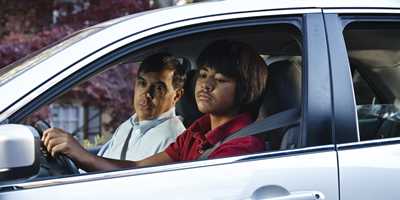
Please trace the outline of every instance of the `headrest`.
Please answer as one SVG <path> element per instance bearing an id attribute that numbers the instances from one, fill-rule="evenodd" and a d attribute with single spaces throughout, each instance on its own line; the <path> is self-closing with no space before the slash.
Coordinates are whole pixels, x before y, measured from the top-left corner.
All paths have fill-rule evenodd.
<path id="1" fill-rule="evenodd" d="M 302 75 L 301 64 L 301 59 L 298 57 L 286 57 L 277 57 L 269 58 L 265 61 L 268 65 L 268 70 L 269 74 L 267 84 L 267 89 L 261 106 L 260 111 L 259 117 L 263 118 L 272 114 L 292 108 L 300 107 L 301 103 L 301 79 Z"/>
<path id="2" fill-rule="evenodd" d="M 183 117 L 183 122 L 185 126 L 185 127 L 189 127 L 191 123 L 195 121 L 197 119 L 202 115 L 198 109 L 197 106 L 195 99 L 194 93 L 195 81 L 196 70 L 190 70 L 187 74 L 187 79 L 184 86 L 184 93 L 180 100 L 178 102 L 176 106 L 176 110 L 177 114 Z"/>

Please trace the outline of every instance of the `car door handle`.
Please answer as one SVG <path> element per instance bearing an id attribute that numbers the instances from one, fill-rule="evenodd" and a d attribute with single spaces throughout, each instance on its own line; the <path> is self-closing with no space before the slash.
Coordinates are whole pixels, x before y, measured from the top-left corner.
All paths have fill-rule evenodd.
<path id="1" fill-rule="evenodd" d="M 325 199 L 321 192 L 308 191 L 304 191 L 306 192 L 294 192 L 288 195 L 276 197 L 266 198 L 258 199 L 261 200 L 323 200 Z"/>
<path id="2" fill-rule="evenodd" d="M 284 188 L 280 186 L 274 185 L 270 185 L 268 186 L 264 186 L 259 188 L 255 191 L 253 193 L 250 199 L 255 200 L 324 200 L 325 196 L 321 192 L 315 191 L 302 191 L 290 192 Z"/>

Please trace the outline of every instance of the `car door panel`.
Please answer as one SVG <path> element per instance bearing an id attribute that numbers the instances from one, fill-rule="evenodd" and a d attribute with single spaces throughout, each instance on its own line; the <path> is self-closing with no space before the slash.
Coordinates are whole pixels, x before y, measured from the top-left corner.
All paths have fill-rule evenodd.
<path id="1" fill-rule="evenodd" d="M 268 199 L 273 189 L 259 190 L 264 187 L 285 189 L 291 193 L 300 193 L 312 194 L 312 192 L 321 192 L 326 199 L 338 199 L 338 186 L 336 158 L 336 154 L 332 147 L 330 150 L 322 152 L 318 151 L 309 153 L 291 154 L 267 158 L 260 157 L 259 159 L 205 167 L 199 167 L 162 172 L 128 176 L 101 180 L 78 182 L 78 183 L 49 186 L 4 193 L 0 193 L 0 199 L 34 199 L 39 197 L 43 200 L 57 198 L 57 200 L 70 199 L 90 199 L 95 197 L 98 199 L 200 199 Z M 32 187 L 35 183 L 23 185 L 27 188 Z"/>
<path id="2" fill-rule="evenodd" d="M 355 9 L 351 10 L 343 9 L 328 10 L 324 10 L 325 23 L 327 27 L 327 35 L 330 48 L 331 68 L 340 73 L 332 74 L 333 87 L 339 89 L 333 93 L 335 106 L 335 114 L 340 119 L 335 121 L 335 135 L 337 143 L 340 187 L 340 199 L 344 200 L 357 199 L 369 200 L 384 199 L 400 199 L 400 193 L 397 187 L 400 179 L 400 147 L 398 138 L 386 138 L 382 135 L 376 137 L 383 127 L 380 122 L 387 120 L 397 124 L 396 118 L 386 117 L 391 115 L 396 116 L 394 112 L 382 117 L 378 115 L 371 109 L 368 115 L 358 113 L 361 105 L 358 99 L 368 97 L 356 91 L 355 80 L 359 81 L 361 76 L 358 69 L 367 70 L 366 66 L 370 66 L 373 71 L 379 71 L 382 66 L 376 61 L 378 57 L 394 59 L 398 57 L 379 54 L 366 56 L 364 60 L 351 60 L 352 53 L 361 57 L 362 53 L 371 52 L 378 49 L 381 53 L 385 50 L 389 51 L 398 50 L 398 43 L 397 36 L 387 37 L 394 34 L 388 31 L 398 30 L 399 21 L 398 10 L 373 10 Z M 369 126 L 367 132 L 374 137 L 365 137 L 365 123 L 377 119 L 379 123 L 374 131 L 374 126 Z M 379 105 L 379 100 L 375 99 L 366 105 Z M 392 23 L 388 29 L 384 28 L 388 22 Z M 364 125 L 364 130 L 358 127 Z M 352 27 L 351 23 L 357 25 Z"/>
<path id="3" fill-rule="evenodd" d="M 341 191 L 341 199 L 345 200 L 350 199 L 377 200 L 375 199 L 400 199 L 400 193 L 398 188 L 398 184 L 400 179 L 400 144 L 391 144 L 380 146 L 370 146 L 368 144 L 360 145 L 353 146 L 347 150 L 344 146 L 339 152 L 340 179 Z M 358 146 L 361 148 L 356 148 Z"/>

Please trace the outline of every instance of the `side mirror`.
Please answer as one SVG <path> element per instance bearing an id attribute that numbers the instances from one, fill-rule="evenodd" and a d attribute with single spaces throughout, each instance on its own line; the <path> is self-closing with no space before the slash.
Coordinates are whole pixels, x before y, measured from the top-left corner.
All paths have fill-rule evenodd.
<path id="1" fill-rule="evenodd" d="M 40 153 L 40 137 L 37 131 L 33 127 L 22 125 L 12 124 L 0 125 L 0 182 L 9 181 L 28 178 L 37 175 L 39 171 L 40 167 L 40 163 L 39 159 Z"/>

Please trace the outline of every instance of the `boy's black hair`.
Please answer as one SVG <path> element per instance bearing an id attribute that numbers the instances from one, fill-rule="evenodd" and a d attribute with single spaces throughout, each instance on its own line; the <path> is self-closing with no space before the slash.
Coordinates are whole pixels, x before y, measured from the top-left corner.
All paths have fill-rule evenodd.
<path id="1" fill-rule="evenodd" d="M 236 80 L 237 84 L 235 95 L 235 99 L 237 106 L 240 106 L 240 112 L 250 112 L 256 118 L 266 86 L 268 75 L 267 66 L 263 59 L 259 56 L 255 50 L 246 44 L 240 42 L 228 40 L 219 40 L 212 43 L 205 48 L 197 59 L 197 65 L 200 69 L 204 67 L 211 68 L 222 74 L 235 80 Z"/>

